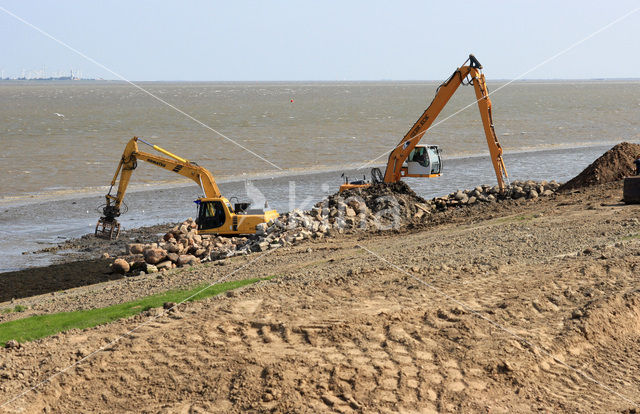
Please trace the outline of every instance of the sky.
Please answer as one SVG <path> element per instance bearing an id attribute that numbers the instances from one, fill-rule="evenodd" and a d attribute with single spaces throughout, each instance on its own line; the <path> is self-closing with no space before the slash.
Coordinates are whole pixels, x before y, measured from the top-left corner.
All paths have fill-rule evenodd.
<path id="1" fill-rule="evenodd" d="M 495 79 L 543 79 L 640 78 L 640 10 L 542 65 L 545 61 L 640 6 L 639 1 L 515 1 L 452 2 L 447 1 L 268 1 L 155 1 L 0 0 L 0 6 L 83 53 L 130 81 L 263 81 L 442 80 L 472 52 Z M 0 69 L 5 76 L 19 76 L 23 70 L 37 70 L 45 66 L 47 72 L 80 70 L 85 77 L 117 79 L 114 75 L 43 35 L 0 9 Z"/>

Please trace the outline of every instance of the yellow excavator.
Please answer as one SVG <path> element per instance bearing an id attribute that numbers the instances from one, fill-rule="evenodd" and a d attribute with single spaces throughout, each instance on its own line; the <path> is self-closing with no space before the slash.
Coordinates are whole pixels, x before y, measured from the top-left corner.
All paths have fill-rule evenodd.
<path id="1" fill-rule="evenodd" d="M 98 221 L 95 231 L 95 236 L 111 239 L 117 238 L 120 231 L 120 224 L 117 220 L 121 213 L 124 196 L 132 174 L 137 165 L 137 161 L 141 160 L 192 179 L 199 185 L 205 195 L 195 201 L 198 206 L 197 227 L 199 234 L 234 235 L 254 234 L 258 224 L 267 222 L 279 216 L 276 210 L 259 209 L 250 211 L 250 203 L 235 203 L 233 207 L 227 198 L 223 197 L 212 175 L 207 169 L 174 154 L 156 145 L 151 144 L 137 137 L 133 137 L 126 146 L 115 173 L 108 193 L 106 197 L 106 204 L 103 209 L 103 215 Z M 170 158 L 139 151 L 138 142 L 145 144 Z M 110 194 L 117 180 L 120 175 L 116 196 Z"/>
<path id="2" fill-rule="evenodd" d="M 508 177 L 502 156 L 503 152 L 494 130 L 491 110 L 492 106 L 481 65 L 474 55 L 469 55 L 468 59 L 443 83 L 438 87 L 435 97 L 429 106 L 390 154 L 384 176 L 378 168 L 372 168 L 371 177 L 373 183 L 383 182 L 388 183 L 398 182 L 403 177 L 436 177 L 441 175 L 442 163 L 439 146 L 433 145 L 417 145 L 420 141 L 457 89 L 462 84 L 473 84 L 493 167 L 501 190 L 505 189 L 505 182 Z M 372 185 L 363 180 L 351 182 L 345 177 L 345 183 L 340 186 L 340 191 Z"/>

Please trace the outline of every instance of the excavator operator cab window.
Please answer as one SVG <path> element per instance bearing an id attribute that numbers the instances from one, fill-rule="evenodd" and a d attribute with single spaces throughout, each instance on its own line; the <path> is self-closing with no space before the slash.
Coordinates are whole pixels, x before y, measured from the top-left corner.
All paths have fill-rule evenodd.
<path id="1" fill-rule="evenodd" d="M 430 161 L 431 170 L 431 174 L 440 174 L 441 170 L 441 163 L 440 152 L 437 146 L 428 146 L 427 149 L 427 156 Z"/>
<path id="2" fill-rule="evenodd" d="M 198 218 L 197 222 L 198 226 L 198 230 L 205 230 L 220 227 L 224 224 L 226 219 L 224 209 L 221 201 L 206 201 L 199 204 Z"/>
<path id="3" fill-rule="evenodd" d="M 429 158 L 427 154 L 427 149 L 423 146 L 416 146 L 411 152 L 408 158 L 410 161 L 418 163 L 425 168 L 429 166 Z"/>
<path id="4" fill-rule="evenodd" d="M 416 146 L 409 154 L 407 161 L 407 170 L 408 176 L 416 176 L 414 177 L 429 176 L 441 173 L 441 163 L 440 152 L 437 146 Z"/>

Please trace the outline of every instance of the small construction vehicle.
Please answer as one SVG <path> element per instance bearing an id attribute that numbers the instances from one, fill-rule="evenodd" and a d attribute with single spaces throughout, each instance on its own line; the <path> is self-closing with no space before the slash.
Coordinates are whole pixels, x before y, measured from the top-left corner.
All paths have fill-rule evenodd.
<path id="1" fill-rule="evenodd" d="M 625 177 L 623 183 L 623 201 L 627 204 L 640 204 L 640 175 L 636 175 L 638 176 Z"/>
<path id="2" fill-rule="evenodd" d="M 196 182 L 203 191 L 203 197 L 194 201 L 198 205 L 197 228 L 199 234 L 234 235 L 254 234 L 258 224 L 267 222 L 280 216 L 275 210 L 259 209 L 249 209 L 250 203 L 235 203 L 233 207 L 227 198 L 223 197 L 212 175 L 207 169 L 137 137 L 133 137 L 126 146 L 111 183 L 104 208 L 96 226 L 95 235 L 103 238 L 114 239 L 118 237 L 120 230 L 120 223 L 116 220 L 121 214 L 121 208 L 127 187 L 138 160 L 146 161 L 154 165 L 187 177 Z M 139 151 L 138 142 L 143 143 L 168 156 L 168 158 Z M 114 197 L 111 193 L 117 180 L 120 175 L 117 193 Z"/>
<path id="3" fill-rule="evenodd" d="M 417 145 L 420 141 L 457 89 L 462 84 L 474 86 L 478 105 L 491 158 L 499 186 L 502 191 L 505 187 L 505 182 L 508 177 L 502 156 L 503 152 L 494 130 L 491 110 L 492 106 L 481 65 L 474 55 L 469 55 L 468 59 L 443 83 L 438 87 L 435 97 L 429 106 L 390 154 L 384 175 L 378 168 L 373 168 L 371 172 L 371 182 L 376 183 L 380 182 L 391 183 L 398 182 L 403 177 L 436 177 L 441 175 L 442 165 L 441 152 L 437 145 Z M 340 191 L 368 186 L 372 184 L 363 180 L 350 182 L 347 177 L 344 184 L 340 186 Z"/>

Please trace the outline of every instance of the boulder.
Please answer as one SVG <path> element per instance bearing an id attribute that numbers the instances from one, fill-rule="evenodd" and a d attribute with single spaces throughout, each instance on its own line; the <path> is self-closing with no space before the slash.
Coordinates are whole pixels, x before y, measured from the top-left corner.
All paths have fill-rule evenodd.
<path id="1" fill-rule="evenodd" d="M 132 254 L 142 254 L 145 248 L 145 245 L 140 243 L 132 243 L 134 244 L 129 244 L 129 253 Z"/>
<path id="2" fill-rule="evenodd" d="M 211 260 L 220 260 L 226 258 L 231 254 L 229 251 L 225 250 L 217 250 L 211 252 L 210 257 Z"/>
<path id="3" fill-rule="evenodd" d="M 268 249 L 270 243 L 267 241 L 262 241 L 257 243 L 256 244 L 255 251 L 264 251 Z"/>
<path id="4" fill-rule="evenodd" d="M 517 199 L 521 198 L 525 196 L 525 194 L 522 188 L 518 186 L 514 186 L 511 196 L 513 199 Z"/>
<path id="5" fill-rule="evenodd" d="M 130 270 L 130 266 L 128 262 L 126 260 L 122 259 L 116 259 L 112 265 L 111 268 L 113 272 L 124 275 L 125 274 Z"/>
<path id="6" fill-rule="evenodd" d="M 171 253 L 167 253 L 167 257 L 166 258 L 173 263 L 177 263 L 179 259 L 179 255 L 177 253 L 169 252 Z"/>
<path id="7" fill-rule="evenodd" d="M 130 263 L 129 262 L 130 267 L 129 271 L 134 272 L 146 271 L 147 265 L 146 261 L 140 260 Z"/>
<path id="8" fill-rule="evenodd" d="M 188 265 L 192 265 L 196 264 L 200 262 L 195 256 L 186 254 L 188 255 L 181 255 L 179 256 L 177 264 L 180 266 Z"/>
<path id="9" fill-rule="evenodd" d="M 181 251 L 182 247 L 182 246 L 176 243 L 170 243 L 166 245 L 166 250 L 171 253 L 178 253 Z"/>
<path id="10" fill-rule="evenodd" d="M 146 262 L 150 264 L 156 264 L 162 261 L 166 258 L 168 252 L 163 249 L 159 248 L 150 248 L 145 250 L 143 254 Z"/>
<path id="11" fill-rule="evenodd" d="M 166 260 L 157 264 L 155 267 L 160 271 L 164 270 L 168 270 L 172 268 L 172 263 L 170 260 Z"/>
<path id="12" fill-rule="evenodd" d="M 157 273 L 158 271 L 158 267 L 154 265 L 148 264 L 147 263 L 146 269 L 146 273 L 148 274 Z"/>

